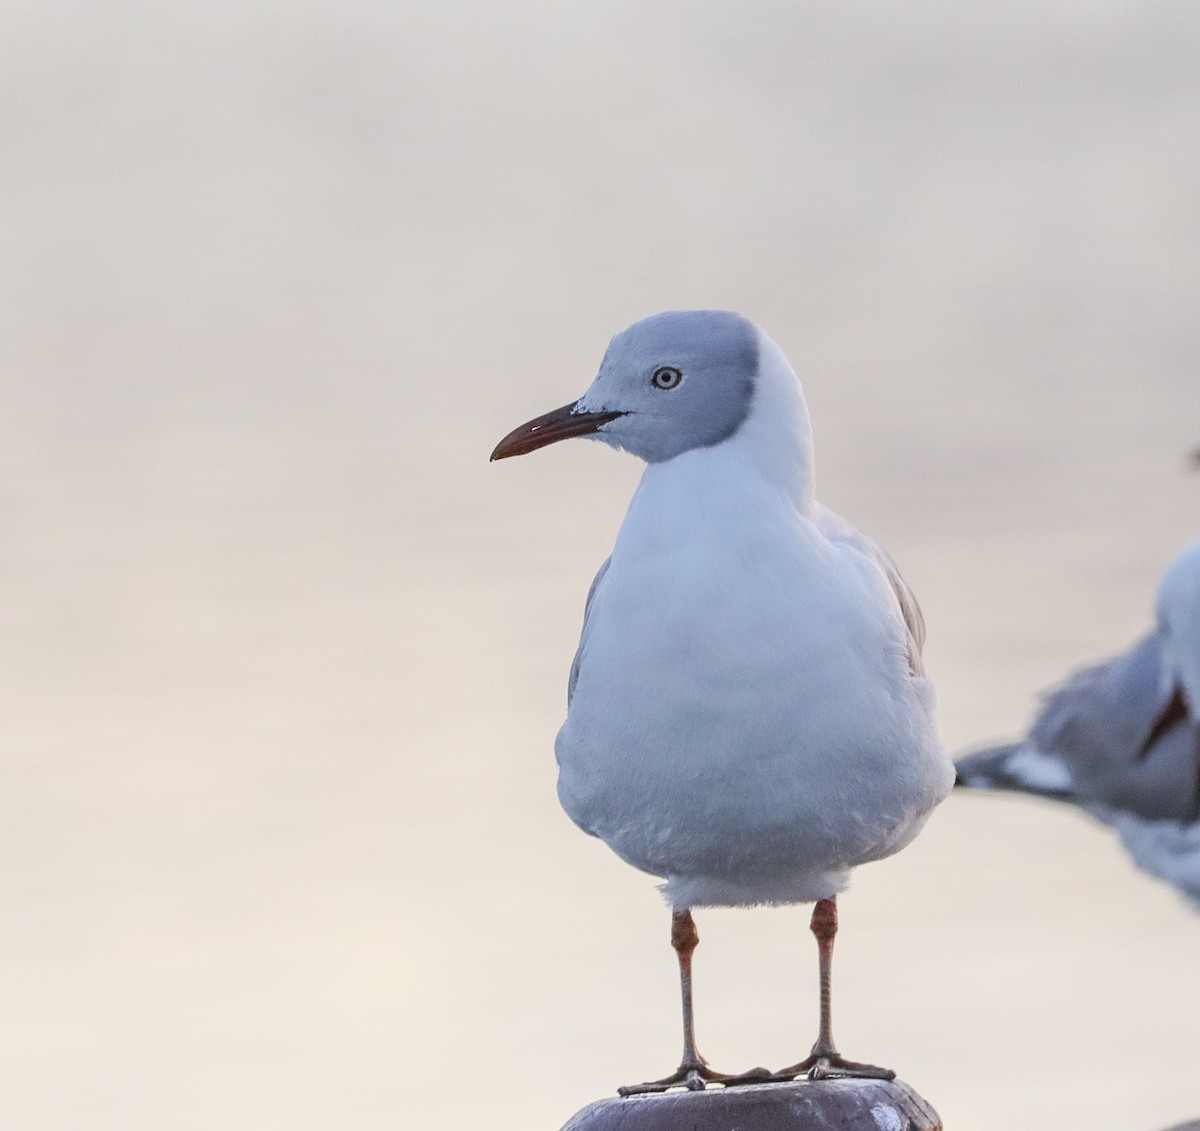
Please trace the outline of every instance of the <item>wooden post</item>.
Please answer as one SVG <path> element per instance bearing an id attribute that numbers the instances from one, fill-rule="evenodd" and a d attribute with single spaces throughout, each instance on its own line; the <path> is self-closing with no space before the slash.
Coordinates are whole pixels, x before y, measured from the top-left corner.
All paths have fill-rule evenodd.
<path id="1" fill-rule="evenodd" d="M 561 1131 L 681 1131 L 899 1131 L 943 1131 L 939 1115 L 903 1081 L 840 1078 L 815 1081 L 805 1080 L 690 1091 L 679 1091 L 599 1100 L 577 1113 Z"/>

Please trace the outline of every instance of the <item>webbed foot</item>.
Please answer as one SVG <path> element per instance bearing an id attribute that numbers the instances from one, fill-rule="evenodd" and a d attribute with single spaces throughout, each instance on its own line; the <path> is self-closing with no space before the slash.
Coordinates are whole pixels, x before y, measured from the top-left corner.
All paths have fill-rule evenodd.
<path id="1" fill-rule="evenodd" d="M 773 1078 L 771 1072 L 764 1068 L 755 1068 L 740 1074 L 727 1074 L 714 1071 L 703 1061 L 684 1063 L 671 1075 L 662 1079 L 618 1088 L 618 1095 L 625 1096 L 663 1092 L 672 1088 L 681 1087 L 691 1091 L 703 1091 L 711 1082 L 726 1086 L 767 1082 Z"/>
<path id="2" fill-rule="evenodd" d="M 874 1065 L 847 1060 L 834 1050 L 815 1051 L 799 1063 L 772 1074 L 771 1079 L 778 1081 L 791 1080 L 803 1075 L 812 1080 L 849 1077 L 888 1080 L 895 1080 L 896 1074 L 893 1070 Z"/>

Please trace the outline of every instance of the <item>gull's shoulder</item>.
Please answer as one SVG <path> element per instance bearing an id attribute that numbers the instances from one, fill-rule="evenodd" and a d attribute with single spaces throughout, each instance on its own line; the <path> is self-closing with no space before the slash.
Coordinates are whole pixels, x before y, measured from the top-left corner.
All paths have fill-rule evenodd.
<path id="1" fill-rule="evenodd" d="M 895 598 L 896 609 L 903 621 L 907 633 L 909 663 L 914 676 L 924 676 L 922 655 L 926 634 L 924 617 L 915 595 L 892 558 L 877 542 L 847 520 L 820 503 L 815 503 L 812 523 L 827 540 L 864 557 L 882 572 Z"/>

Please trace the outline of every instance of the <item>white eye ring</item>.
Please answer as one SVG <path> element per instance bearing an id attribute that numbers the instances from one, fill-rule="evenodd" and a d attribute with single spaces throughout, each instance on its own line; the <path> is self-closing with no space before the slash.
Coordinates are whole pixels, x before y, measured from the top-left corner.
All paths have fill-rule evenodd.
<path id="1" fill-rule="evenodd" d="M 665 365 L 655 370 L 651 378 L 651 384 L 656 388 L 662 390 L 672 390 L 680 384 L 683 378 L 683 374 L 679 369 Z"/>

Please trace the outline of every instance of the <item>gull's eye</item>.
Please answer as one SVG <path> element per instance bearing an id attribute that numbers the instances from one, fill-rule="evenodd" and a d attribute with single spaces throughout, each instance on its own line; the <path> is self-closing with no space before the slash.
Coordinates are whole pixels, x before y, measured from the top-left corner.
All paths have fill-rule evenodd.
<path id="1" fill-rule="evenodd" d="M 683 374 L 679 369 L 665 365 L 655 370 L 651 378 L 651 384 L 656 388 L 662 390 L 670 390 L 676 388 L 683 379 Z"/>

